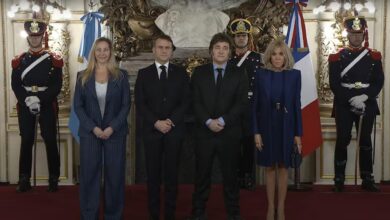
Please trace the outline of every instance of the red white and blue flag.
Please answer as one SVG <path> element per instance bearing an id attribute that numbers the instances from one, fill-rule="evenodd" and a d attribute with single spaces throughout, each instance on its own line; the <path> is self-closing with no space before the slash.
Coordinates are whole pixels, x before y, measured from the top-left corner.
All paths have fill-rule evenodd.
<path id="1" fill-rule="evenodd" d="M 316 149 L 322 145 L 322 138 L 320 117 L 319 104 L 316 85 L 316 81 L 307 41 L 306 30 L 303 16 L 301 8 L 307 6 L 308 0 L 286 0 L 285 4 L 290 4 L 293 8 L 287 33 L 286 43 L 292 50 L 293 56 L 295 60 L 295 64 L 294 68 L 301 71 L 302 84 L 301 95 L 301 104 L 302 114 L 303 132 L 302 141 L 303 149 L 302 154 L 305 156 L 311 153 Z"/>

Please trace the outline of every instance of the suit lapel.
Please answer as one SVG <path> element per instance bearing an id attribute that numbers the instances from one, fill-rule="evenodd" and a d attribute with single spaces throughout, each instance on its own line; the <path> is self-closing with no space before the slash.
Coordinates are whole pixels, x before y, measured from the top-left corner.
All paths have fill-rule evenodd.
<path id="1" fill-rule="evenodd" d="M 118 89 L 118 80 L 115 80 L 111 77 L 110 76 L 107 87 L 106 100 L 106 108 L 107 106 L 107 105 L 112 98 L 111 97 L 113 93 L 114 95 L 114 90 Z"/>
<path id="2" fill-rule="evenodd" d="M 168 82 L 172 82 L 173 81 L 175 76 L 174 77 L 175 72 L 175 68 L 173 64 L 171 63 L 169 63 L 168 71 L 167 76 L 167 80 Z"/>
<path id="3" fill-rule="evenodd" d="M 88 89 L 96 100 L 97 100 L 97 96 L 96 92 L 95 81 L 94 73 L 93 72 L 91 78 L 87 81 L 86 85 Z"/>
<path id="4" fill-rule="evenodd" d="M 284 93 L 284 101 L 286 104 L 286 100 L 290 100 L 290 96 L 291 98 L 295 93 L 294 89 L 293 91 L 290 85 L 294 85 L 292 84 L 294 83 L 288 82 L 292 80 L 291 78 L 292 74 L 288 73 L 287 74 L 285 69 L 282 73 L 283 75 L 283 83 L 284 89 L 283 87 Z"/>
<path id="5" fill-rule="evenodd" d="M 209 64 L 208 69 L 207 67 L 208 73 L 206 75 L 207 84 L 210 86 L 207 88 L 213 88 L 214 92 L 216 88 L 216 83 L 214 75 L 214 71 L 213 66 L 212 64 Z"/>
<path id="6" fill-rule="evenodd" d="M 266 70 L 268 71 L 264 72 L 265 74 L 263 78 L 264 80 L 261 82 L 259 82 L 264 84 L 264 88 L 266 90 L 262 92 L 265 92 L 267 99 L 270 99 L 271 83 L 271 74 L 273 74 L 270 70 Z"/>

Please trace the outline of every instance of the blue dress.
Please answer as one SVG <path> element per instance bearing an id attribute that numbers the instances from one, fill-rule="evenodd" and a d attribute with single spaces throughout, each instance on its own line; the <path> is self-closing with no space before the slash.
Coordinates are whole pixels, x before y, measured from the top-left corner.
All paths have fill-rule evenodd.
<path id="1" fill-rule="evenodd" d="M 260 134 L 263 142 L 263 147 L 262 151 L 257 151 L 257 164 L 263 166 L 270 167 L 278 164 L 282 164 L 286 167 L 291 167 L 291 155 L 295 136 L 302 136 L 302 126 L 300 97 L 301 87 L 301 81 L 300 72 L 294 69 L 277 72 L 267 69 L 260 69 L 256 72 L 255 79 L 255 86 L 253 110 L 253 130 L 254 134 Z"/>
<path id="2" fill-rule="evenodd" d="M 287 163 L 282 159 L 284 158 L 283 145 L 283 116 L 284 112 L 283 103 L 283 86 L 284 76 L 285 72 L 275 72 L 271 74 L 271 80 L 270 103 L 272 107 L 271 110 L 271 121 L 274 123 L 271 123 L 271 146 L 264 146 L 262 151 L 259 154 L 259 164 L 263 166 L 272 166 L 276 164 L 283 164 Z M 279 105 L 279 107 L 276 106 Z"/>
<path id="3" fill-rule="evenodd" d="M 272 130 L 271 137 L 272 135 L 272 146 L 268 148 L 272 151 L 272 156 L 273 157 L 269 158 L 268 164 L 284 163 L 283 158 L 283 116 L 284 112 L 283 103 L 283 83 L 285 71 L 280 73 L 275 73 L 271 75 L 271 95 L 270 97 L 271 101 L 271 105 L 275 107 L 273 107 L 271 113 L 271 118 L 274 123 L 271 124 Z M 276 108 L 276 103 L 280 103 L 279 109 Z"/>

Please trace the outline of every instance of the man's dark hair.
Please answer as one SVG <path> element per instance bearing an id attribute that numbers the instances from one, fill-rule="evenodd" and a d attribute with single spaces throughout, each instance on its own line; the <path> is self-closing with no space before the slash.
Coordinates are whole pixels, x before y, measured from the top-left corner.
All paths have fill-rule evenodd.
<path id="1" fill-rule="evenodd" d="M 229 49 L 232 50 L 233 46 L 233 42 L 231 37 L 227 34 L 223 33 L 216 33 L 212 38 L 210 42 L 209 49 L 210 54 L 212 50 L 214 45 L 219 42 L 225 42 L 229 44 Z"/>
<path id="2" fill-rule="evenodd" d="M 171 42 L 172 47 L 173 51 L 176 49 L 175 44 L 174 46 L 173 41 L 172 39 L 169 35 L 161 34 L 154 38 L 153 43 L 153 47 L 155 47 L 156 41 L 159 39 L 161 39 Z"/>

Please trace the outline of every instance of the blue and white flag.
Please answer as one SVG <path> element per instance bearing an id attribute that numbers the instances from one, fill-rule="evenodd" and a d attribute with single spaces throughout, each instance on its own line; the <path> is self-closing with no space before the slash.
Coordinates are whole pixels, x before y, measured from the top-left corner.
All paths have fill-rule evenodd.
<path id="1" fill-rule="evenodd" d="M 104 15 L 100 13 L 96 12 L 91 12 L 86 14 L 79 20 L 82 20 L 84 24 L 84 30 L 82 39 L 80 45 L 78 56 L 80 62 L 87 62 L 91 48 L 95 40 L 100 37 L 102 32 L 101 21 L 103 19 Z"/>
<path id="2" fill-rule="evenodd" d="M 82 62 L 86 68 L 90 51 L 94 42 L 97 38 L 101 37 L 102 30 L 101 21 L 104 16 L 103 14 L 96 12 L 91 12 L 84 15 L 80 20 L 82 20 L 84 24 L 84 30 L 83 35 L 81 41 L 78 57 L 79 61 Z M 74 107 L 72 103 L 70 116 L 68 126 L 75 140 L 79 143 L 79 139 L 78 132 L 80 122 L 74 110 Z"/>

